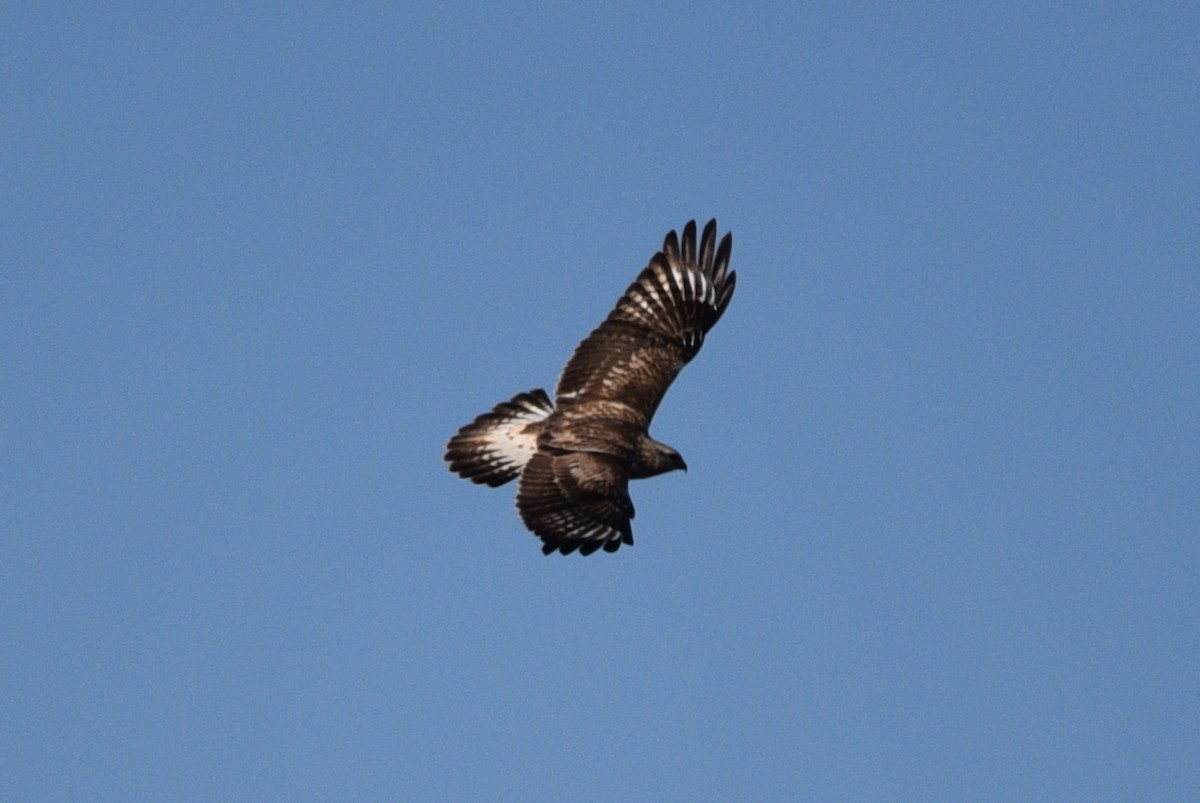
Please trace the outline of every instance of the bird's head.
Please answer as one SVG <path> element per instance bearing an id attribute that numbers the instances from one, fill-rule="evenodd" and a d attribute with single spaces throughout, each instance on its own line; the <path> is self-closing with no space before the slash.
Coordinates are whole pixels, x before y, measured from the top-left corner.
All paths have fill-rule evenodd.
<path id="1" fill-rule="evenodd" d="M 667 445 L 648 438 L 644 438 L 639 449 L 638 457 L 631 467 L 630 478 L 639 479 L 651 477 L 676 470 L 687 470 L 687 465 L 678 451 Z"/>
<path id="2" fill-rule="evenodd" d="M 661 458 L 662 464 L 666 466 L 665 471 L 682 470 L 687 473 L 687 465 L 680 453 L 672 447 L 662 445 Z"/>

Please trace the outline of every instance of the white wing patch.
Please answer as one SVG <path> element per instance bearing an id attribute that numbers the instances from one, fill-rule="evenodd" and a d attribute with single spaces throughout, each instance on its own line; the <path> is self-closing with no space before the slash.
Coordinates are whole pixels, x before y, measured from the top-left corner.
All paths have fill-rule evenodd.
<path id="1" fill-rule="evenodd" d="M 499 404 L 490 412 L 479 416 L 471 423 L 460 429 L 447 445 L 447 456 L 452 471 L 475 482 L 495 487 L 516 478 L 537 450 L 537 442 L 545 421 L 554 411 L 553 404 L 543 390 L 519 394 L 510 401 Z"/>
<path id="2" fill-rule="evenodd" d="M 518 469 L 523 467 L 537 450 L 537 431 L 530 431 L 529 422 L 523 419 L 513 419 L 505 425 L 494 427 L 481 441 L 487 444 L 495 454 L 496 462 Z"/>

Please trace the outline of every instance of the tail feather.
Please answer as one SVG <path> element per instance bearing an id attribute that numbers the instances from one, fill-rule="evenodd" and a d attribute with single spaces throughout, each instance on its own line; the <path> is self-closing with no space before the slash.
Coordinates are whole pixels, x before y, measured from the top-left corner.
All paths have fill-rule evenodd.
<path id="1" fill-rule="evenodd" d="M 449 462 L 451 471 L 473 482 L 498 487 L 519 476 L 524 466 L 537 451 L 537 440 L 545 421 L 554 411 L 554 404 L 543 389 L 536 389 L 527 393 L 519 393 L 509 401 L 500 403 L 491 411 L 478 416 L 473 422 L 463 427 L 448 442 L 444 459 Z"/>

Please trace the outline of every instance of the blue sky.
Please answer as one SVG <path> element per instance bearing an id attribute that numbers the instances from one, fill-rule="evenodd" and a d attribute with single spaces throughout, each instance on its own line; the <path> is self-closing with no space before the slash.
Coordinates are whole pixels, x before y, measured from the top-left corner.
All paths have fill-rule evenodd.
<path id="1" fill-rule="evenodd" d="M 212 5 L 208 4 L 9 5 L 0 13 L 2 226 L 0 489 L 0 797 L 11 800 L 320 799 L 1195 799 L 1199 797 L 1200 357 L 1200 14 L 1194 4 L 894 4 L 567 6 Z M 440 456 L 454 429 L 517 391 L 546 386 L 673 227 L 714 216 L 733 234 L 739 289 L 727 314 L 666 397 L 651 431 L 684 454 L 691 469 L 634 485 L 636 547 L 612 555 L 544 557 L 513 511 L 513 489 L 480 489 L 450 475 Z"/>

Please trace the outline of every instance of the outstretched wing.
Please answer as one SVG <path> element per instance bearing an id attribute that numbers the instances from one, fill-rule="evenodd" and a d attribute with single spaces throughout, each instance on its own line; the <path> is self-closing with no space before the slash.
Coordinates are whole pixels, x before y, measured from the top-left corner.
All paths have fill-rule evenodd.
<path id="1" fill-rule="evenodd" d="M 608 552 L 616 551 L 622 544 L 632 544 L 631 520 L 635 513 L 628 492 L 628 467 L 623 461 L 610 455 L 582 452 L 551 453 L 540 451 L 526 463 L 521 476 L 517 498 L 518 510 L 527 527 L 542 539 L 544 555 L 560 550 L 564 556 L 578 549 L 585 556 L 601 548 Z"/>
<path id="2" fill-rule="evenodd" d="M 578 346 L 559 379 L 555 397 L 560 409 L 587 402 L 619 402 L 638 412 L 647 427 L 668 388 L 684 365 L 700 350 L 706 333 L 717 323 L 731 300 L 737 275 L 728 269 L 732 245 L 731 233 L 716 243 L 716 221 L 711 219 L 704 229 L 698 253 L 696 246 L 696 221 L 691 221 L 683 229 L 682 242 L 672 230 L 665 238 L 664 245 L 625 292 L 605 321 Z"/>

